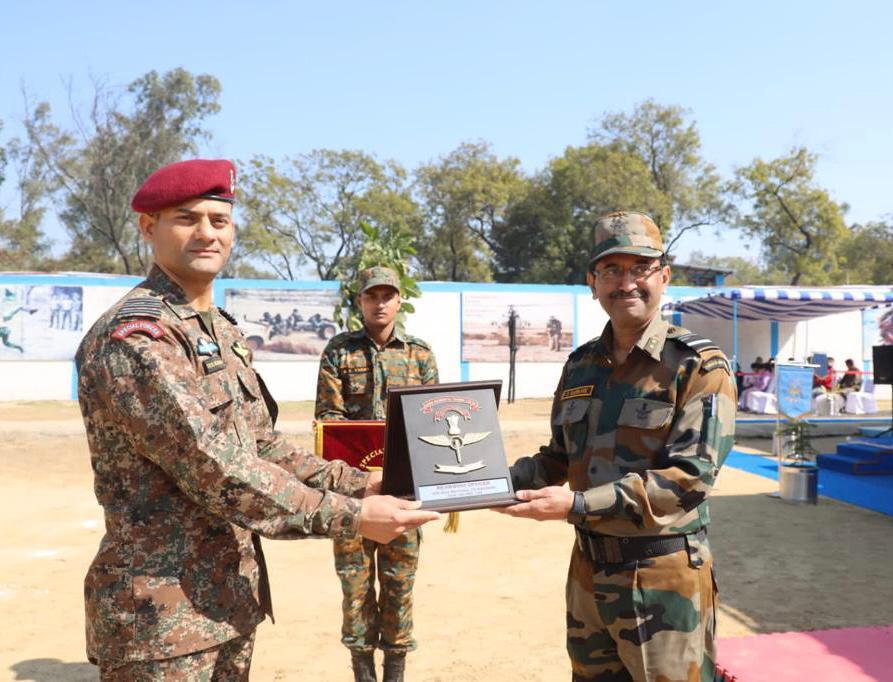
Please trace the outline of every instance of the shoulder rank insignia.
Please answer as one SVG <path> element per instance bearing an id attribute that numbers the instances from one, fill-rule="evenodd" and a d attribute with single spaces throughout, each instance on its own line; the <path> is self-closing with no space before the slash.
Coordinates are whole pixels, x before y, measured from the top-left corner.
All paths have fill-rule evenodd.
<path id="1" fill-rule="evenodd" d="M 238 323 L 234 315 L 233 315 L 223 308 L 218 307 L 218 312 L 227 320 L 232 324 L 238 326 Z"/>
<path id="2" fill-rule="evenodd" d="M 727 374 L 731 375 L 731 370 L 728 362 L 724 357 L 716 356 L 708 359 L 703 362 L 700 369 L 701 372 L 706 373 L 718 369 L 723 369 Z"/>
<path id="3" fill-rule="evenodd" d="M 124 319 L 136 317 L 141 318 L 156 319 L 160 319 L 162 312 L 162 301 L 157 298 L 144 296 L 131 298 L 124 302 L 116 315 L 116 319 Z"/>
<path id="4" fill-rule="evenodd" d="M 594 389 L 594 385 L 585 385 L 573 388 L 565 389 L 561 394 L 560 399 L 562 401 L 574 398 L 591 397 Z"/>
<path id="5" fill-rule="evenodd" d="M 719 347 L 711 340 L 694 333 L 688 332 L 675 336 L 671 337 L 700 354 L 708 350 L 719 350 Z"/>
<path id="6" fill-rule="evenodd" d="M 148 320 L 135 320 L 121 323 L 111 334 L 111 337 L 118 340 L 123 340 L 132 334 L 137 333 L 144 333 L 155 339 L 162 338 L 165 334 L 164 329 L 157 324 Z"/>

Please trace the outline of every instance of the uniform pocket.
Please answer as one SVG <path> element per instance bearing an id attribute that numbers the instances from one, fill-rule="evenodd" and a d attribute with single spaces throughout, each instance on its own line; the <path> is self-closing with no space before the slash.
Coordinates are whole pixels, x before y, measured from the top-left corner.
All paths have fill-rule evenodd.
<path id="1" fill-rule="evenodd" d="M 199 382 L 201 387 L 203 400 L 210 411 L 214 413 L 218 413 L 227 405 L 233 401 L 234 396 L 228 373 L 224 371 L 211 374 L 202 377 Z"/>
<path id="2" fill-rule="evenodd" d="M 344 374 L 342 378 L 342 383 L 345 388 L 347 393 L 351 395 L 357 395 L 367 393 L 371 384 L 371 367 L 349 368 Z"/>
<path id="3" fill-rule="evenodd" d="M 617 423 L 618 425 L 648 430 L 655 430 L 667 426 L 673 417 L 675 406 L 667 402 L 644 398 L 633 398 L 624 401 Z"/>
<path id="4" fill-rule="evenodd" d="M 582 454 L 585 445 L 587 430 L 587 422 L 586 417 L 590 410 L 593 401 L 588 398 L 576 398 L 562 401 L 552 421 L 553 426 L 560 428 L 563 434 L 565 447 L 569 456 L 578 456 Z"/>

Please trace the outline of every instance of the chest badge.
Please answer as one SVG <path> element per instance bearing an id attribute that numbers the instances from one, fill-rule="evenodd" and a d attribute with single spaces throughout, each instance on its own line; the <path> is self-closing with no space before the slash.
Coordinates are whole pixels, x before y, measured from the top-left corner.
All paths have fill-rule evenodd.
<path id="1" fill-rule="evenodd" d="M 209 356 L 219 353 L 219 346 L 215 343 L 207 339 L 200 337 L 196 345 L 196 351 L 198 355 Z"/>
<path id="2" fill-rule="evenodd" d="M 236 341 L 231 347 L 234 354 L 238 356 L 246 367 L 249 366 L 251 355 L 251 350 L 240 341 Z"/>
<path id="3" fill-rule="evenodd" d="M 646 404 L 642 404 L 635 409 L 635 416 L 636 420 L 640 423 L 646 423 L 648 419 L 649 412 L 649 408 Z"/>

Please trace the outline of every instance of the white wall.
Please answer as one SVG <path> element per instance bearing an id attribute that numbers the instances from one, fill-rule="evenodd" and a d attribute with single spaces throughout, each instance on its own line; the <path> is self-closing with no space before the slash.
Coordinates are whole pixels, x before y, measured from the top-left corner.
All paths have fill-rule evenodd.
<path id="1" fill-rule="evenodd" d="M 69 361 L 29 361 L 25 362 L 5 361 L 0 364 L 0 400 L 71 400 L 73 395 L 74 363 Z"/>

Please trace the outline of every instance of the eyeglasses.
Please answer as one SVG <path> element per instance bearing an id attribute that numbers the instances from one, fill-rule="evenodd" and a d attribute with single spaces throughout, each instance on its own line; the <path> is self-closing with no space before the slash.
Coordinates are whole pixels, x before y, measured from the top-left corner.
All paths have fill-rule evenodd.
<path id="1" fill-rule="evenodd" d="M 641 263 L 631 266 L 628 270 L 618 265 L 610 265 L 600 269 L 593 269 L 592 274 L 597 278 L 606 282 L 612 282 L 621 281 L 624 277 L 625 273 L 628 271 L 634 280 L 641 280 L 645 279 L 662 268 L 662 264 L 653 265 Z"/>

